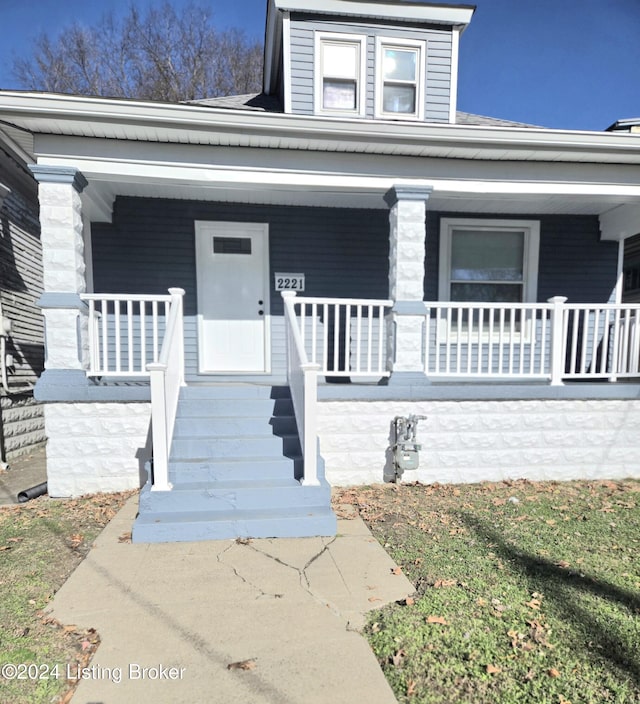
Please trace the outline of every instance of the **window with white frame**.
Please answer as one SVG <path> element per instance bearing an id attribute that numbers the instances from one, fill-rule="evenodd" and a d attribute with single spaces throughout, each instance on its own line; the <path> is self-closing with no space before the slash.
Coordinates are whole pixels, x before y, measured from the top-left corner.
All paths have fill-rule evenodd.
<path id="1" fill-rule="evenodd" d="M 316 34 L 316 51 L 315 96 L 316 112 L 364 116 L 364 100 L 366 59 L 365 45 L 366 37 L 355 35 L 329 34 Z"/>
<path id="2" fill-rule="evenodd" d="M 409 42 L 378 38 L 377 45 L 376 115 L 380 117 L 401 117 L 405 119 L 423 119 L 425 72 L 425 42 Z"/>
<path id="3" fill-rule="evenodd" d="M 538 261 L 540 226 L 538 221 L 510 220 L 477 220 L 457 218 L 443 218 L 441 222 L 440 239 L 439 299 L 445 301 L 490 302 L 535 302 L 537 293 Z"/>

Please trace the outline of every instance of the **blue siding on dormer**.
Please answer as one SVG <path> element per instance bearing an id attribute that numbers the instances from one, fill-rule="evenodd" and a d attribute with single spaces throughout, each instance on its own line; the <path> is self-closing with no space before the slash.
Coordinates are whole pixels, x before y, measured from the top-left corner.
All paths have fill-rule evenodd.
<path id="1" fill-rule="evenodd" d="M 367 36 L 366 118 L 373 119 L 375 115 L 375 85 L 376 37 L 426 41 L 426 61 L 425 120 L 429 122 L 449 122 L 449 112 L 451 76 L 452 34 L 450 29 L 406 27 L 379 23 L 372 21 L 334 21 L 313 16 L 293 14 L 290 21 L 291 51 L 291 102 L 293 114 L 314 114 L 314 82 L 315 32 L 328 32 L 344 34 L 362 34 Z"/>

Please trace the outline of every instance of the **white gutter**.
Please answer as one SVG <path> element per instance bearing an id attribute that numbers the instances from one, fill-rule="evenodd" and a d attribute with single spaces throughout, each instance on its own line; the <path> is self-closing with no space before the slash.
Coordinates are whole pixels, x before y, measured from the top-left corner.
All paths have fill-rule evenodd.
<path id="1" fill-rule="evenodd" d="M 0 91 L 0 120 L 35 133 L 170 142 L 194 142 L 194 130 L 204 141 L 215 135 L 234 135 L 245 140 L 249 137 L 265 140 L 265 147 L 269 139 L 278 138 L 279 147 L 316 150 L 322 148 L 322 142 L 331 142 L 332 151 L 354 151 L 355 144 L 368 153 L 386 154 L 401 148 L 448 148 L 453 159 L 458 151 L 476 149 L 480 152 L 494 150 L 539 152 L 554 151 L 554 160 L 575 161 L 567 157 L 585 152 L 588 156 L 611 157 L 610 162 L 627 155 L 630 162 L 640 164 L 640 141 L 637 135 L 627 133 L 555 130 L 535 128 L 460 125 L 335 118 L 222 109 L 191 105 L 134 101 L 40 93 Z M 140 136 L 140 129 L 149 129 L 149 135 Z M 512 160 L 522 160 L 523 156 L 515 155 Z M 476 158 L 492 158 L 480 153 Z M 167 132 L 158 138 L 158 130 Z"/>

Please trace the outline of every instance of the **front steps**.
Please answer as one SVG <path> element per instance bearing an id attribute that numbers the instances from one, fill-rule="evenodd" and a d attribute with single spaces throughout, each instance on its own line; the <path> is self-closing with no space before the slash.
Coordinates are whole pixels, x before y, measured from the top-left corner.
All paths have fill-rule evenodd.
<path id="1" fill-rule="evenodd" d="M 330 488 L 324 477 L 322 460 L 318 458 L 320 486 L 301 486 L 300 481 L 303 463 L 289 388 L 242 384 L 233 385 L 191 386 L 181 390 L 169 465 L 169 476 L 174 488 L 169 492 L 151 491 L 149 481 L 141 491 L 139 513 L 133 528 L 132 542 L 168 542 L 242 538 L 328 536 L 336 533 L 336 519 L 330 508 Z"/>

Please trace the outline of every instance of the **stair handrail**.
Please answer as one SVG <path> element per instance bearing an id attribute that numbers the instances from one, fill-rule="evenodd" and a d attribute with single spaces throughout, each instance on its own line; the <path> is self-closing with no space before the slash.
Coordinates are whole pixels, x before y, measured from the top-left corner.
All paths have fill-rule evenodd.
<path id="1" fill-rule="evenodd" d="M 147 365 L 150 376 L 153 464 L 151 479 L 151 491 L 167 491 L 173 488 L 168 475 L 168 464 L 177 410 L 180 388 L 185 386 L 184 373 L 184 341 L 183 306 L 184 288 L 169 288 L 171 298 L 165 333 L 158 361 Z"/>
<path id="2" fill-rule="evenodd" d="M 317 381 L 320 364 L 309 362 L 295 313 L 295 291 L 282 291 L 285 315 L 287 342 L 287 379 L 291 394 L 296 422 L 300 437 L 303 457 L 303 485 L 319 485 L 317 466 Z"/>

